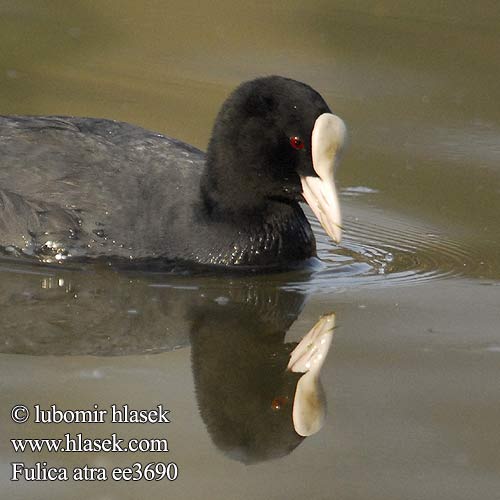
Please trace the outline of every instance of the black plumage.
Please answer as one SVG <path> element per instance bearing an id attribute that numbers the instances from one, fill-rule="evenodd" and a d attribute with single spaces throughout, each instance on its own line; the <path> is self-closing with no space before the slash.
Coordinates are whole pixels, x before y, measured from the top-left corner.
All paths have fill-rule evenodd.
<path id="1" fill-rule="evenodd" d="M 331 112 L 322 97 L 308 85 L 274 75 L 241 84 L 225 101 L 216 119 L 207 154 L 188 144 L 129 124 L 103 119 L 68 117 L 0 117 L 0 247 L 8 252 L 35 256 L 45 261 L 100 258 L 114 261 L 190 263 L 258 268 L 286 267 L 315 256 L 315 240 L 310 226 L 299 204 L 302 200 L 300 176 L 316 176 L 311 159 L 311 133 L 318 115 Z M 290 147 L 290 136 L 304 139 L 304 146 L 300 151 Z"/>

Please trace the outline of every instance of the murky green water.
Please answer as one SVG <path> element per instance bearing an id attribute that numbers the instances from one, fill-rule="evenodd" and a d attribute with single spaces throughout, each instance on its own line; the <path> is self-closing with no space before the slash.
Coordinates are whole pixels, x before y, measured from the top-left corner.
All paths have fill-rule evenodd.
<path id="1" fill-rule="evenodd" d="M 192 276 L 119 272 L 101 268 L 39 267 L 5 258 L 0 261 L 0 390 L 1 406 L 0 489 L 4 498 L 183 498 L 444 499 L 499 498 L 500 484 L 500 253 L 500 30 L 500 9 L 496 2 L 315 2 L 243 2 L 215 4 L 190 2 L 3 2 L 0 6 L 0 106 L 3 114 L 68 114 L 122 119 L 205 147 L 217 108 L 236 83 L 258 75 L 276 73 L 302 80 L 317 88 L 348 125 L 351 139 L 339 175 L 346 226 L 345 239 L 340 247 L 333 246 L 315 223 L 322 266 L 308 271 L 256 277 Z M 284 371 L 290 351 L 324 313 L 336 312 L 336 330 L 321 376 L 328 411 L 321 431 L 301 440 L 290 425 L 295 378 Z M 174 481 L 10 481 L 12 461 L 68 468 L 85 465 L 108 468 L 163 461 L 177 463 L 180 476 Z M 14 424 L 9 417 L 12 406 L 20 404 L 69 409 L 108 408 L 113 403 L 143 410 L 162 404 L 170 410 L 170 424 Z M 68 433 L 107 438 L 113 431 L 124 439 L 168 437 L 169 453 L 14 453 L 10 438 L 59 438 Z"/>

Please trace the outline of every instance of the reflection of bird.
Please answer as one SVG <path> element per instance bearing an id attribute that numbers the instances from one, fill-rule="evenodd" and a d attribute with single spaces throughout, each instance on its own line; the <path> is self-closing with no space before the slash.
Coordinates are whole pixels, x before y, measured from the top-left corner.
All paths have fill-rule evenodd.
<path id="1" fill-rule="evenodd" d="M 251 308 L 236 307 L 229 304 L 223 308 L 202 308 L 195 316 L 191 336 L 193 370 L 200 413 L 216 446 L 229 456 L 245 463 L 253 463 L 286 455 L 301 443 L 304 437 L 318 431 L 322 424 L 325 406 L 323 392 L 318 379 L 319 371 L 329 347 L 333 325 L 333 316 L 323 317 L 299 345 L 282 342 L 291 321 L 286 315 L 281 317 L 281 322 L 269 321 Z M 292 294 L 281 301 L 294 300 Z"/>
<path id="2" fill-rule="evenodd" d="M 182 289 L 183 282 L 181 278 L 171 280 L 171 287 L 160 288 L 149 286 L 156 283 L 147 274 L 113 272 L 108 269 L 100 270 L 92 268 L 84 271 L 54 270 L 50 268 L 31 265 L 9 263 L 11 273 L 4 273 L 0 283 L 0 352 L 15 354 L 44 355 L 82 355 L 113 356 L 164 352 L 189 344 L 189 325 L 185 322 L 189 309 L 202 292 L 195 285 L 199 282 L 186 280 L 192 288 Z"/>
<path id="3" fill-rule="evenodd" d="M 329 316 L 321 319 L 298 345 L 283 342 L 286 332 L 302 310 L 306 296 L 300 292 L 283 289 L 287 275 L 275 275 L 272 284 L 258 276 L 242 276 L 228 281 L 205 277 L 166 276 L 162 274 L 59 271 L 57 276 L 50 276 L 50 269 L 17 264 L 24 278 L 0 282 L 0 352 L 30 355 L 89 355 L 106 356 L 159 353 L 192 344 L 192 366 L 200 411 L 215 444 L 231 456 L 248 463 L 281 456 L 290 452 L 307 436 L 321 428 L 324 406 L 318 375 L 331 335 L 334 320 Z M 168 365 L 168 352 L 164 358 Z"/>
<path id="4" fill-rule="evenodd" d="M 274 274 L 272 286 L 257 276 L 233 276 L 230 281 L 208 276 L 173 276 L 160 273 L 128 272 L 116 272 L 92 266 L 81 271 L 37 266 L 13 259 L 9 261 L 10 273 L 4 273 L 4 279 L 0 280 L 0 352 L 39 355 L 124 355 L 163 352 L 188 345 L 194 313 L 202 305 L 211 310 L 221 308 L 226 301 L 243 310 L 250 308 L 264 322 L 283 325 L 283 321 L 291 322 L 298 316 L 304 297 L 297 293 L 285 293 L 280 287 L 286 283 L 288 273 Z M 296 279 L 308 279 L 308 273 L 294 273 Z"/>
<path id="5" fill-rule="evenodd" d="M 227 99 L 217 117 L 206 155 L 192 146 L 131 125 L 107 120 L 69 117 L 0 117 L 0 246 L 12 253 L 36 255 L 44 261 L 97 257 L 140 261 L 157 259 L 164 263 L 170 261 L 257 268 L 282 267 L 315 256 L 314 236 L 298 202 L 306 200 L 332 238 L 340 240 L 340 212 L 333 177 L 333 168 L 345 135 L 343 120 L 333 115 L 320 95 L 307 85 L 277 76 L 257 79 L 243 84 Z"/>

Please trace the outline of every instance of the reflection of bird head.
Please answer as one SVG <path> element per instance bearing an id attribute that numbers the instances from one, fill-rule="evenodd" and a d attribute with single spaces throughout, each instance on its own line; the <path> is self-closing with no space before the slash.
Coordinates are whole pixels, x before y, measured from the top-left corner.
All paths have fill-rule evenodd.
<path id="1" fill-rule="evenodd" d="M 294 426 L 294 403 L 297 385 L 304 374 L 287 368 L 294 344 L 283 344 L 284 335 L 290 324 L 297 316 L 303 299 L 299 294 L 281 292 L 281 301 L 274 303 L 285 314 L 258 314 L 259 308 L 240 303 L 228 303 L 224 306 L 208 305 L 197 310 L 191 332 L 193 370 L 200 412 L 215 445 L 230 457 L 248 464 L 262 461 L 287 455 L 302 442 L 303 438 Z M 302 413 L 307 404 L 301 406 Z"/>
<path id="2" fill-rule="evenodd" d="M 246 463 L 256 462 L 285 455 L 294 449 L 303 440 L 294 430 L 292 420 L 292 406 L 296 383 L 301 375 L 286 370 L 291 346 L 283 344 L 283 332 L 263 331 L 259 320 L 252 314 L 243 314 L 234 307 L 226 306 L 224 313 L 210 315 L 210 324 L 199 322 L 192 333 L 192 359 L 198 402 L 202 417 L 216 446 L 233 458 Z"/>

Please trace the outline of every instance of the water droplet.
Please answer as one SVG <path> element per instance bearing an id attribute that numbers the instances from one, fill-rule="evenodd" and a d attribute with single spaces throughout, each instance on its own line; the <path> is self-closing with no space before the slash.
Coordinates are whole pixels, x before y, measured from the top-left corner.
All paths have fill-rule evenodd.
<path id="1" fill-rule="evenodd" d="M 229 303 L 229 299 L 228 297 L 220 296 L 216 298 L 215 297 L 214 302 L 215 302 L 220 305 L 226 305 Z"/>
<path id="2" fill-rule="evenodd" d="M 102 238 L 106 237 L 106 235 L 103 229 L 97 229 L 93 231 L 94 234 L 100 238 Z"/>

